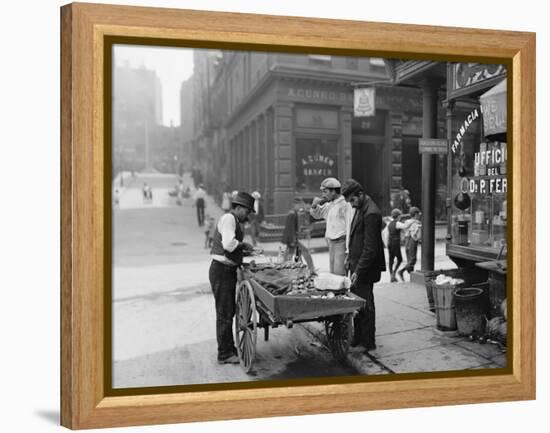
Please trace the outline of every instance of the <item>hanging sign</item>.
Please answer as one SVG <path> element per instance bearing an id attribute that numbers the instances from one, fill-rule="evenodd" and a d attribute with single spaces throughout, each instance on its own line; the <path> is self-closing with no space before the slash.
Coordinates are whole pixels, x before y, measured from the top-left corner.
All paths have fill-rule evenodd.
<path id="1" fill-rule="evenodd" d="M 445 139 L 437 139 L 431 138 L 427 139 L 421 138 L 419 141 L 419 153 L 424 154 L 422 153 L 431 154 L 448 154 L 448 141 Z"/>
<path id="2" fill-rule="evenodd" d="M 504 65 L 494 64 L 468 63 L 457 63 L 452 66 L 451 92 L 455 92 L 469 88 L 477 85 L 481 85 L 486 81 L 506 74 L 506 68 Z"/>
<path id="3" fill-rule="evenodd" d="M 365 117 L 374 116 L 376 111 L 375 106 L 375 87 L 365 87 L 363 88 L 358 88 L 354 89 L 354 117 Z"/>
<path id="4" fill-rule="evenodd" d="M 464 120 L 456 135 L 456 136 L 452 144 L 451 148 L 453 155 L 458 149 L 462 142 L 463 138 L 466 133 L 468 129 L 475 120 L 479 118 L 479 113 L 476 107 L 471 113 L 470 112 Z"/>

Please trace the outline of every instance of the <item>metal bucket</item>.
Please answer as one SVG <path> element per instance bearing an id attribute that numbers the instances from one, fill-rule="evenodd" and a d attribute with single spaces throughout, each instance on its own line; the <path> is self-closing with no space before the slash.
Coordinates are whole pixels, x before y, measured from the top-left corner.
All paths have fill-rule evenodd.
<path id="1" fill-rule="evenodd" d="M 486 321 L 485 317 L 486 303 L 484 297 L 484 291 L 480 288 L 470 287 L 455 290 L 453 294 L 454 300 L 457 328 L 459 334 L 467 336 L 472 335 L 480 336 L 484 335 Z"/>

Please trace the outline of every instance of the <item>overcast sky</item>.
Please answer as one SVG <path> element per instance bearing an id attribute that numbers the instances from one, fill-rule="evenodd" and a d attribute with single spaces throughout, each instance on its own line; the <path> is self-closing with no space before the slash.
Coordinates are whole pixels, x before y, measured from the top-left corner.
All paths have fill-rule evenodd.
<path id="1" fill-rule="evenodd" d="M 184 48 L 172 48 L 130 45 L 116 45 L 114 48 L 114 63 L 117 65 L 124 65 L 127 61 L 131 67 L 140 67 L 144 66 L 148 69 L 154 70 L 161 81 L 162 89 L 163 113 L 163 124 L 169 127 L 171 120 L 175 126 L 178 126 L 180 122 L 180 115 L 179 98 L 181 83 L 191 76 L 193 71 L 193 50 Z"/>

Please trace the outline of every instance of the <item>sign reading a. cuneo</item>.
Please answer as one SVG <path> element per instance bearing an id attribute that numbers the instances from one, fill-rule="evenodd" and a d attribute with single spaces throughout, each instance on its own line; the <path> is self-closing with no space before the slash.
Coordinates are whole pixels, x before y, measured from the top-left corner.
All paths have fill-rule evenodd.
<path id="1" fill-rule="evenodd" d="M 419 153 L 424 154 L 448 154 L 448 141 L 445 139 L 436 139 L 432 138 L 428 139 L 422 137 L 419 141 Z"/>

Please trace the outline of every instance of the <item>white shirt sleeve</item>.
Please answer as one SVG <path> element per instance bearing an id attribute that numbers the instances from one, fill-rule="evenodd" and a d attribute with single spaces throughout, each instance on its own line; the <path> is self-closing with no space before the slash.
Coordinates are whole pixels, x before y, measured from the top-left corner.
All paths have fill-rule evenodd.
<path id="1" fill-rule="evenodd" d="M 310 208 L 310 214 L 313 218 L 318 219 L 325 219 L 327 218 L 328 210 L 329 212 L 331 202 L 327 202 L 327 203 L 313 207 Z"/>
<path id="2" fill-rule="evenodd" d="M 236 230 L 236 222 L 234 217 L 231 213 L 227 213 L 220 218 L 217 228 L 221 235 L 222 239 L 222 245 L 224 249 L 229 252 L 232 252 L 238 247 L 239 243 L 235 236 Z"/>
<path id="3" fill-rule="evenodd" d="M 404 230 L 404 231 L 408 230 L 415 220 L 414 218 L 410 218 L 403 223 L 399 221 L 396 222 L 396 228 L 399 229 Z"/>

